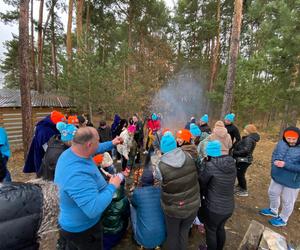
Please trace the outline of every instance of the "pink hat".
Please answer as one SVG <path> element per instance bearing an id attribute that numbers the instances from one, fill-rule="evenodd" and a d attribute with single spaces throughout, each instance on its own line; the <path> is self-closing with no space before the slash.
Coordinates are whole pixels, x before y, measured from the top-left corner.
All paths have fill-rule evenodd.
<path id="1" fill-rule="evenodd" d="M 130 125 L 127 130 L 128 130 L 129 133 L 135 133 L 136 129 L 136 126 L 134 125 Z"/>

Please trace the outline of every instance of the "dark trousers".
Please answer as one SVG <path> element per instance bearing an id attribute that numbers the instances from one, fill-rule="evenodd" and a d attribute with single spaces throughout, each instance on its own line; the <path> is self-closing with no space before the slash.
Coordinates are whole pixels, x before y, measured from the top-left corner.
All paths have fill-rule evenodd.
<path id="1" fill-rule="evenodd" d="M 236 166 L 237 168 L 237 176 L 238 184 L 243 190 L 247 190 L 247 184 L 245 175 L 248 168 L 251 164 L 250 163 L 240 162 L 239 163 L 238 162 Z"/>
<path id="2" fill-rule="evenodd" d="M 206 233 L 206 239 L 207 249 L 210 250 L 222 250 L 224 246 L 226 238 L 226 233 L 224 227 L 226 222 L 228 218 L 230 218 L 232 214 L 224 215 L 217 214 L 212 212 L 207 209 L 206 208 L 206 213 L 204 225 L 205 225 Z"/>
<path id="3" fill-rule="evenodd" d="M 167 238 L 166 242 L 168 250 L 186 250 L 188 245 L 188 236 L 189 230 L 197 214 L 196 211 L 195 213 L 187 218 L 183 219 L 176 218 L 165 215 L 167 232 Z"/>
<path id="4" fill-rule="evenodd" d="M 75 233 L 68 232 L 61 229 L 60 230 L 60 236 L 58 249 L 65 250 L 87 250 L 85 249 L 94 250 L 103 250 L 103 230 L 102 225 L 100 220 L 97 224 L 83 232 Z"/>
<path id="5" fill-rule="evenodd" d="M 122 171 L 124 171 L 126 169 L 128 160 L 122 155 L 121 158 L 121 163 Z"/>

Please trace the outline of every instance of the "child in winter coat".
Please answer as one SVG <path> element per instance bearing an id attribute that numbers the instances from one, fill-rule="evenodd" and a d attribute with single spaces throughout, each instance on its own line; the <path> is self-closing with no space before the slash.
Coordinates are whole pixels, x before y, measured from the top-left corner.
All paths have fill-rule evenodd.
<path id="1" fill-rule="evenodd" d="M 122 156 L 122 171 L 123 169 L 124 171 L 128 164 L 128 160 L 131 167 L 132 166 L 134 162 L 133 155 L 135 156 L 133 151 L 136 151 L 137 148 L 136 143 L 134 139 L 135 127 L 134 125 L 130 125 L 127 129 L 127 127 L 124 127 L 120 135 L 120 136 L 123 140 L 123 144 L 121 144 L 117 145 L 117 149 L 118 151 Z M 132 150 L 131 154 L 129 154 L 131 150 Z M 129 158 L 130 155 L 130 160 Z"/>
<path id="2" fill-rule="evenodd" d="M 134 238 L 138 244 L 146 248 L 154 248 L 158 246 L 162 245 L 165 240 L 166 236 L 166 230 L 164 216 L 160 201 L 161 193 L 160 187 L 154 187 L 153 185 L 154 183 L 153 172 L 150 160 L 150 155 L 147 156 L 144 169 L 141 180 L 141 185 L 134 190 L 131 201 L 132 204 L 131 209 L 131 217 L 133 234 Z"/>
<path id="3" fill-rule="evenodd" d="M 129 202 L 125 194 L 125 182 L 123 181 L 113 197 L 110 205 L 106 209 L 101 218 L 103 227 L 103 250 L 109 250 L 118 244 L 122 239 L 127 229 L 129 216 L 130 214 Z M 95 163 L 98 167 L 100 171 L 104 178 L 108 181 L 112 175 L 116 174 L 116 170 L 113 165 L 113 161 L 109 153 L 105 152 L 104 154 L 100 154 L 96 155 L 93 159 Z M 123 177 L 129 175 L 126 171 L 122 173 Z"/>
<path id="4" fill-rule="evenodd" d="M 241 140 L 234 145 L 233 152 L 233 156 L 236 160 L 237 174 L 238 186 L 236 187 L 236 191 L 235 193 L 236 195 L 245 197 L 248 196 L 247 185 L 245 175 L 248 168 L 251 164 L 253 160 L 253 152 L 256 146 L 256 144 L 260 139 L 260 137 L 254 124 L 248 124 L 245 128 L 244 130 L 245 136 L 243 136 Z"/>
<path id="5" fill-rule="evenodd" d="M 275 217 L 268 221 L 272 226 L 281 227 L 286 226 L 289 218 L 293 211 L 295 202 L 297 198 L 300 188 L 300 130 L 296 127 L 289 127 L 284 131 L 282 140 L 277 145 L 272 155 L 271 181 L 268 192 L 269 196 L 270 204 L 269 208 L 262 209 L 259 213 L 266 216 Z M 282 201 L 282 209 L 280 214 L 278 214 L 280 205 L 280 201 Z"/>

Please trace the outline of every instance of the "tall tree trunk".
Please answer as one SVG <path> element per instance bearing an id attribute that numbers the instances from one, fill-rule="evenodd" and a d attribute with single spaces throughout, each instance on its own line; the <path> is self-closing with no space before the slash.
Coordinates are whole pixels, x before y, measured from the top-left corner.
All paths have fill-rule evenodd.
<path id="1" fill-rule="evenodd" d="M 91 15 L 90 10 L 90 0 L 87 0 L 86 5 L 87 3 L 86 18 L 86 25 L 85 40 L 87 50 L 91 49 L 90 48 L 89 44 L 89 40 L 90 24 Z"/>
<path id="2" fill-rule="evenodd" d="M 222 109 L 221 115 L 221 119 L 223 119 L 224 115 L 229 112 L 230 112 L 233 101 L 234 82 L 235 80 L 236 71 L 236 67 L 239 49 L 240 32 L 241 28 L 242 18 L 242 14 L 243 0 L 235 0 L 234 10 L 234 14 L 232 24 L 232 29 L 230 47 L 227 78 L 224 93 Z"/>
<path id="3" fill-rule="evenodd" d="M 127 13 L 128 25 L 128 58 L 126 66 L 127 68 L 127 74 L 126 88 L 127 90 L 127 86 L 130 84 L 131 78 L 131 71 L 130 73 L 131 67 L 131 63 L 133 46 L 132 41 L 132 31 L 133 17 L 134 13 L 133 10 L 134 6 L 134 2 L 135 1 L 131 0 L 129 2 L 128 15 Z"/>
<path id="4" fill-rule="evenodd" d="M 77 4 L 76 21 L 77 39 L 77 45 L 78 53 L 80 54 L 82 50 L 82 42 L 83 24 L 83 12 L 84 0 L 77 0 Z"/>
<path id="5" fill-rule="evenodd" d="M 69 69 L 71 65 L 72 55 L 72 23 L 73 5 L 73 0 L 69 0 L 68 13 L 67 33 L 66 41 L 67 53 L 68 63 L 68 67 Z"/>
<path id="6" fill-rule="evenodd" d="M 34 37 L 34 27 L 33 10 L 33 0 L 31 0 L 30 14 L 31 26 L 31 67 L 32 73 L 33 87 L 36 91 L 38 87 L 37 86 L 36 70 L 35 55 Z"/>
<path id="7" fill-rule="evenodd" d="M 38 25 L 38 85 L 37 83 L 38 88 L 37 89 L 39 93 L 43 93 L 44 92 L 43 79 L 43 29 L 42 25 L 43 21 L 43 14 L 44 0 L 40 0 L 39 16 Z"/>
<path id="8" fill-rule="evenodd" d="M 216 80 L 218 63 L 219 58 L 220 44 L 220 40 L 221 24 L 220 19 L 221 15 L 220 0 L 217 0 L 217 24 L 218 26 L 217 33 L 214 45 L 213 52 L 212 64 L 211 69 L 211 74 L 209 88 L 208 90 L 211 91 L 213 90 L 215 81 Z"/>
<path id="9" fill-rule="evenodd" d="M 56 57 L 57 52 L 56 45 L 55 28 L 55 17 L 54 8 L 51 14 L 51 40 L 52 62 L 53 72 L 55 83 L 56 88 L 58 87 L 57 84 L 58 76 L 57 59 L 57 55 Z M 52 0 L 53 7 L 55 4 L 55 0 Z"/>
<path id="10" fill-rule="evenodd" d="M 28 145 L 30 145 L 31 138 L 33 129 L 32 128 L 32 116 L 31 97 L 30 93 L 29 70 L 28 54 L 29 50 L 29 27 L 28 23 L 29 19 L 29 0 L 20 0 L 19 33 L 19 56 L 20 88 L 21 96 L 22 118 L 22 131 L 23 141 L 24 157 L 25 159 L 28 151 Z"/>

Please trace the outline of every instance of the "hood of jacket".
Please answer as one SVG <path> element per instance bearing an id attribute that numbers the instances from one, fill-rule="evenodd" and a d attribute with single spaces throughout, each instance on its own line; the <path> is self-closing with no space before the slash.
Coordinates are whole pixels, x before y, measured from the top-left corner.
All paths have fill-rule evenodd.
<path id="1" fill-rule="evenodd" d="M 36 127 L 47 127 L 51 128 L 55 130 L 57 130 L 56 128 L 56 124 L 53 123 L 50 118 L 50 115 L 48 115 L 36 124 Z"/>
<path id="2" fill-rule="evenodd" d="M 181 146 L 181 149 L 189 154 L 190 154 L 193 159 L 197 159 L 198 155 L 197 148 L 194 144 L 185 144 Z"/>
<path id="3" fill-rule="evenodd" d="M 257 133 L 252 133 L 247 136 L 257 142 L 260 140 L 260 135 Z"/>
<path id="4" fill-rule="evenodd" d="M 210 161 L 211 161 L 211 163 L 215 165 L 220 171 L 226 173 L 226 174 L 235 172 L 236 171 L 235 162 L 232 156 L 226 155 L 222 155 L 224 156 L 216 157 L 212 157 Z"/>
<path id="5" fill-rule="evenodd" d="M 177 148 L 169 152 L 162 155 L 161 160 L 164 163 L 172 167 L 176 168 L 180 168 L 184 165 L 186 158 L 185 154 L 184 153 L 181 148 Z"/>
<path id="6" fill-rule="evenodd" d="M 282 137 L 283 141 L 287 143 L 289 146 L 289 144 L 286 140 L 284 136 L 284 134 L 285 132 L 290 130 L 293 131 L 297 132 L 299 137 L 298 138 L 296 145 L 297 147 L 300 143 L 300 129 L 294 126 L 291 126 L 287 128 L 283 131 L 283 135 Z"/>
<path id="7" fill-rule="evenodd" d="M 228 133 L 226 128 L 224 127 L 215 127 L 213 130 L 213 135 L 214 133 L 217 137 L 224 138 L 226 137 Z"/>

